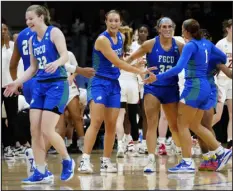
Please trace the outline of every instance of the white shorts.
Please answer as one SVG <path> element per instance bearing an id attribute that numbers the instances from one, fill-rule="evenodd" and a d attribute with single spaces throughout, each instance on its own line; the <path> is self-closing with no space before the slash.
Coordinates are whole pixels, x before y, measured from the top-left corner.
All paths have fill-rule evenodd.
<path id="1" fill-rule="evenodd" d="M 85 89 L 79 88 L 80 92 L 80 97 L 79 95 L 80 100 L 80 104 L 81 102 L 85 107 L 87 104 L 87 90 Z"/>
<path id="2" fill-rule="evenodd" d="M 232 79 L 230 79 L 226 77 L 220 77 L 220 75 L 217 79 L 217 84 L 219 89 L 218 92 L 220 98 L 220 102 L 224 103 L 226 101 L 224 100 L 231 99 L 232 99 Z"/>
<path id="3" fill-rule="evenodd" d="M 135 79 L 131 79 L 125 80 L 119 79 L 119 81 L 121 89 L 121 102 L 125 102 L 131 104 L 137 104 L 139 101 L 139 87 L 138 82 L 136 77 Z"/>
<path id="4" fill-rule="evenodd" d="M 71 87 L 70 85 L 69 88 L 69 96 L 68 101 L 66 105 L 67 105 L 71 102 L 69 101 L 72 101 L 73 98 L 77 96 L 79 96 L 79 91 L 76 85 L 74 84 L 76 83 L 72 83 Z"/>

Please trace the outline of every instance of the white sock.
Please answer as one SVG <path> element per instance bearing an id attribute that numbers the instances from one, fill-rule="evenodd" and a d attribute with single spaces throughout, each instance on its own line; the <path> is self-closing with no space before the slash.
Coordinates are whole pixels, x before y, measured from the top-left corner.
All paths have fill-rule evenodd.
<path id="1" fill-rule="evenodd" d="M 214 150 L 215 154 L 219 155 L 218 156 L 223 154 L 225 152 L 223 147 L 220 145 L 215 151 Z"/>
<path id="2" fill-rule="evenodd" d="M 67 141 L 67 145 L 70 146 L 72 143 L 72 139 L 68 139 Z"/>
<path id="3" fill-rule="evenodd" d="M 91 160 L 90 159 L 90 155 L 85 153 L 83 153 L 82 158 L 87 159 Z"/>
<path id="4" fill-rule="evenodd" d="M 182 158 L 185 162 L 190 163 L 192 162 L 192 158 Z"/>
<path id="5" fill-rule="evenodd" d="M 142 141 L 143 146 L 144 145 L 146 145 L 146 140 L 144 138 Z"/>
<path id="6" fill-rule="evenodd" d="M 166 138 L 164 137 L 160 137 L 159 136 L 158 141 L 160 144 L 165 144 L 165 142 Z"/>
<path id="7" fill-rule="evenodd" d="M 151 153 L 149 155 L 148 153 L 148 158 L 152 160 L 153 161 L 155 161 L 155 155 Z"/>
<path id="8" fill-rule="evenodd" d="M 44 174 L 45 174 L 46 165 L 36 165 L 37 170 L 41 173 Z"/>
<path id="9" fill-rule="evenodd" d="M 106 157 L 101 158 L 103 159 L 103 162 L 110 161 L 110 158 Z"/>
<path id="10" fill-rule="evenodd" d="M 70 156 L 68 155 L 67 157 L 63 158 L 63 160 L 71 160 Z"/>

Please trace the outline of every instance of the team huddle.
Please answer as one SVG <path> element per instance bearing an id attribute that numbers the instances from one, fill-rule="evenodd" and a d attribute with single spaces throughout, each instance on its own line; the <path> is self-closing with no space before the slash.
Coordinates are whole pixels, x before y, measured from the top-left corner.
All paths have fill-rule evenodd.
<path id="1" fill-rule="evenodd" d="M 204 159 L 198 170 L 208 170 L 219 171 L 223 169 L 232 156 L 232 150 L 223 148 L 216 139 L 212 126 L 214 111 L 218 112 L 218 96 L 220 88 L 222 94 L 220 102 L 224 103 L 226 99 L 232 99 L 232 95 L 229 95 L 229 88 L 232 81 L 232 72 L 231 68 L 232 50 L 225 52 L 223 42 L 219 42 L 216 46 L 210 41 L 203 37 L 199 23 L 193 19 L 184 20 L 182 27 L 182 37 L 173 37 L 175 24 L 169 17 L 164 17 L 158 20 L 157 24 L 158 36 L 147 41 L 148 29 L 144 26 L 140 27 L 138 31 L 143 38 L 132 43 L 130 38 L 121 25 L 121 18 L 118 11 L 112 10 L 106 14 L 106 24 L 107 30 L 100 34 L 94 44 L 92 56 L 93 68 L 80 68 L 71 61 L 72 53 L 68 52 L 64 35 L 60 30 L 49 23 L 49 12 L 45 7 L 38 5 L 31 5 L 26 12 L 26 21 L 28 28 L 21 31 L 17 39 L 13 54 L 18 53 L 18 60 L 13 55 L 10 63 L 13 82 L 7 85 L 4 93 L 6 97 L 18 93 L 18 88 L 22 86 L 25 97 L 30 106 L 30 118 L 34 163 L 32 175 L 21 182 L 27 184 L 53 182 L 54 176 L 48 169 L 46 162 L 46 154 L 51 144 L 62 157 L 62 167 L 61 180 L 68 181 L 74 176 L 75 168 L 75 163 L 68 153 L 64 141 L 55 128 L 67 107 L 74 121 L 81 116 L 71 109 L 76 102 L 72 100 L 78 93 L 73 82 L 69 84 L 67 77 L 79 74 L 89 78 L 87 93 L 87 103 L 90 107 L 91 123 L 85 134 L 79 129 L 79 136 L 84 136 L 81 160 L 78 169 L 79 173 L 93 173 L 93 167 L 91 163 L 90 156 L 100 128 L 103 122 L 105 127 L 103 156 L 101 160 L 100 172 L 117 173 L 117 167 L 110 162 L 115 139 L 117 133 L 118 147 L 117 157 L 124 157 L 124 148 L 126 140 L 123 125 L 127 103 L 131 107 L 130 111 L 134 110 L 134 105 L 141 101 L 147 130 L 143 140 L 148 152 L 148 162 L 142 171 L 147 172 L 156 172 L 156 165 L 155 152 L 157 140 L 157 129 L 160 110 L 162 105 L 175 145 L 181 149 L 182 159 L 179 164 L 167 170 L 172 173 L 196 171 L 195 164 L 191 152 L 192 142 L 190 130 L 197 135 Z M 18 79 L 12 68 L 17 66 L 20 56 L 23 60 L 25 73 Z M 138 134 L 138 128 L 136 132 L 132 134 L 134 144 L 137 148 Z M 227 27 L 227 32 L 232 36 L 232 19 Z M 180 82 L 178 75 L 184 70 L 184 79 Z M 215 75 L 219 72 L 218 80 L 219 90 L 216 84 Z M 183 83 L 183 88 L 180 88 L 179 83 Z"/>

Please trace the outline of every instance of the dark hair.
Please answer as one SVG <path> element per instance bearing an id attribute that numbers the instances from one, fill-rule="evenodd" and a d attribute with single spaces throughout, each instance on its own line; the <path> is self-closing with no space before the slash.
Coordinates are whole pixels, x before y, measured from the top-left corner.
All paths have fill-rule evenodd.
<path id="1" fill-rule="evenodd" d="M 122 16 L 120 12 L 116 10 L 112 10 L 108 11 L 105 15 L 105 19 L 107 20 L 108 15 L 112 13 L 118 14 L 120 18 L 120 20 L 122 20 Z"/>
<path id="2" fill-rule="evenodd" d="M 184 29 L 189 32 L 194 39 L 200 40 L 202 38 L 202 34 L 201 32 L 199 23 L 194 19 L 188 19 L 184 21 L 183 24 Z"/>
<path id="3" fill-rule="evenodd" d="M 51 24 L 50 21 L 50 14 L 47 8 L 41 5 L 32 5 L 29 7 L 28 8 L 26 12 L 31 11 L 35 11 L 36 15 L 40 17 L 42 14 L 44 17 L 44 21 L 46 25 L 50 25 Z"/>
<path id="4" fill-rule="evenodd" d="M 223 21 L 222 26 L 223 24 L 223 28 L 224 36 L 227 36 L 227 32 L 226 28 L 230 28 L 232 25 L 232 19 L 227 20 Z"/>
<path id="5" fill-rule="evenodd" d="M 212 41 L 212 37 L 207 29 L 200 29 L 202 36 L 202 37 L 207 39 L 211 41 Z"/>
<path id="6" fill-rule="evenodd" d="M 147 29 L 149 34 L 149 26 L 145 24 L 143 24 L 141 25 L 137 28 L 138 31 L 143 27 Z"/>
<path id="7" fill-rule="evenodd" d="M 157 20 L 156 29 L 159 34 L 159 30 L 161 23 L 162 25 L 162 21 L 165 19 L 167 19 L 171 20 L 172 24 L 172 26 L 174 29 L 175 30 L 176 25 L 172 19 L 168 17 L 161 17 L 161 18 Z"/>

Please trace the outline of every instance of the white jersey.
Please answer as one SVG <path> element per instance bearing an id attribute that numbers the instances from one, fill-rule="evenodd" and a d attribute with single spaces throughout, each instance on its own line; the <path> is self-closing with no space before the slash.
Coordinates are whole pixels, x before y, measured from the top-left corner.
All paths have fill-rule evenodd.
<path id="1" fill-rule="evenodd" d="M 227 40 L 228 39 L 224 38 L 219 41 L 218 42 L 216 45 L 216 47 L 220 49 L 220 50 L 226 54 L 227 58 L 226 66 L 231 69 L 232 69 L 232 65 L 229 62 L 229 58 L 233 57 L 232 56 L 232 42 L 227 41 Z M 221 71 L 220 70 L 219 77 L 228 77 Z"/>
<path id="2" fill-rule="evenodd" d="M 65 67 L 67 71 L 67 75 L 68 77 L 72 74 L 70 73 L 74 73 L 76 68 L 78 65 L 77 60 L 75 58 L 74 54 L 72 52 L 68 51 L 69 60 L 65 65 Z M 79 92 L 77 87 L 75 83 L 73 82 L 69 87 L 69 98 L 67 104 L 68 105 L 73 98 L 79 95 Z"/>
<path id="3" fill-rule="evenodd" d="M 184 88 L 185 78 L 185 73 L 184 68 L 178 75 L 179 80 L 178 85 L 179 83 L 180 94 L 181 94 Z M 185 40 L 180 36 L 174 36 L 173 38 L 183 44 L 185 44 Z"/>
<path id="4" fill-rule="evenodd" d="M 121 69 L 121 74 L 119 78 L 120 79 L 124 80 L 128 80 L 130 77 L 130 79 L 134 78 L 132 79 L 137 79 L 137 75 L 133 73 L 122 70 Z M 130 47 L 129 54 L 131 54 L 137 50 L 141 45 L 139 45 L 137 41 L 134 41 L 131 45 Z M 130 64 L 133 65 L 137 63 L 137 60 L 135 60 Z M 142 57 L 145 58 L 146 58 L 146 54 L 145 56 Z"/>

